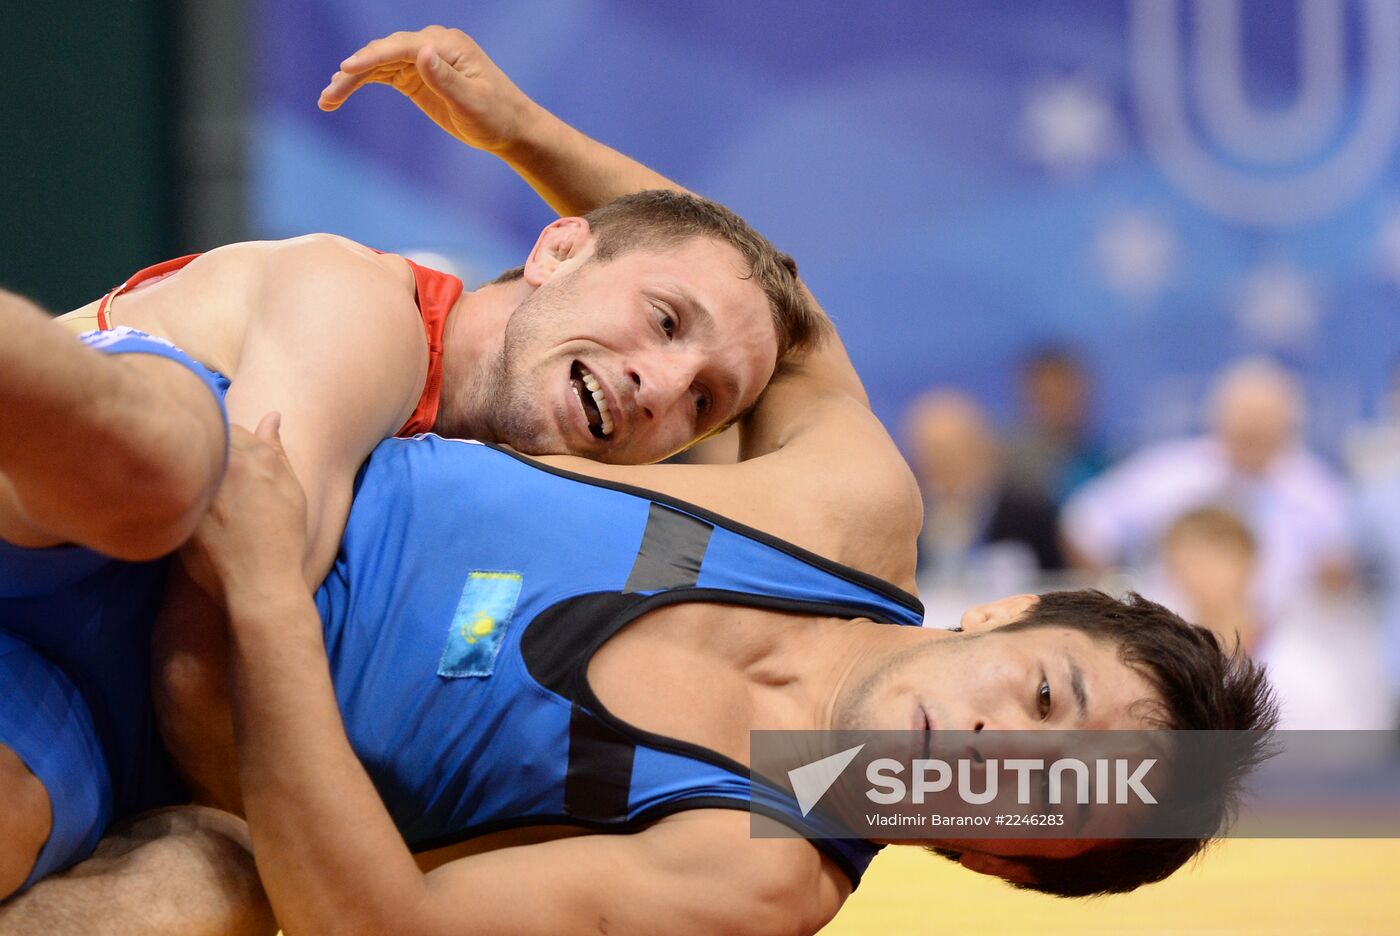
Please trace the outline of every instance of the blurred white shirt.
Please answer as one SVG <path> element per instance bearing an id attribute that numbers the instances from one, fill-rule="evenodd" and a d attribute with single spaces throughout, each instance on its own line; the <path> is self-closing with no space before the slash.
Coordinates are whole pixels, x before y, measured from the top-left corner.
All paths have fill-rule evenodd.
<path id="1" fill-rule="evenodd" d="M 1167 527 L 1182 514 L 1208 505 L 1233 512 L 1251 529 L 1257 544 L 1256 600 L 1261 611 L 1271 617 L 1300 596 L 1311 592 L 1324 562 L 1349 560 L 1349 494 L 1340 476 L 1318 458 L 1299 446 L 1278 457 L 1263 476 L 1249 477 L 1234 470 L 1218 442 L 1209 436 L 1161 443 L 1144 449 L 1087 483 L 1066 504 L 1061 516 L 1065 538 L 1081 555 L 1097 565 L 1142 567 L 1152 562 Z"/>

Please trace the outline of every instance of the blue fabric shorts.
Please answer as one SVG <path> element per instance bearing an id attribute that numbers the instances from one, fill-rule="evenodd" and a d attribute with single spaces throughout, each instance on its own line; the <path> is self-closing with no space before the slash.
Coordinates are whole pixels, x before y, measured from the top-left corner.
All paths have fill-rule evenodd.
<path id="1" fill-rule="evenodd" d="M 78 340 L 93 349 L 108 354 L 141 353 L 165 358 L 181 365 L 198 377 L 210 391 L 218 405 L 227 431 L 228 421 L 224 398 L 230 383 L 227 377 L 200 364 L 179 348 L 166 340 L 129 327 L 119 326 L 110 329 L 88 331 L 78 336 Z"/>
<path id="2" fill-rule="evenodd" d="M 24 886 L 86 858 L 113 819 L 189 799 L 157 734 L 149 688 L 151 629 L 162 597 L 166 562 L 124 563 L 74 545 L 32 550 L 0 541 L 0 741 L 16 753 L 46 788 L 52 807 L 52 832 Z M 105 353 L 146 353 L 170 359 L 192 371 L 210 390 L 224 413 L 223 397 L 230 381 L 203 367 L 170 343 L 126 327 L 79 336 L 86 345 Z"/>

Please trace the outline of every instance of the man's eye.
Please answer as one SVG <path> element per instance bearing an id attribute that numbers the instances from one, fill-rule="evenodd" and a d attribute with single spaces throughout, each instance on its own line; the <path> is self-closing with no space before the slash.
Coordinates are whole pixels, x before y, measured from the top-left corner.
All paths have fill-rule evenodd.
<path id="1" fill-rule="evenodd" d="M 696 411 L 697 415 L 702 416 L 709 412 L 711 406 L 711 402 L 708 396 L 702 392 L 697 394 L 695 399 Z"/>
<path id="2" fill-rule="evenodd" d="M 652 307 L 657 314 L 659 324 L 664 334 L 668 337 L 673 337 L 676 329 L 676 321 L 673 315 L 667 312 L 660 306 L 653 305 Z"/>
<path id="3" fill-rule="evenodd" d="M 1038 698 L 1039 712 L 1042 720 L 1048 717 L 1051 707 L 1051 692 L 1048 680 L 1043 679 L 1039 688 Z"/>

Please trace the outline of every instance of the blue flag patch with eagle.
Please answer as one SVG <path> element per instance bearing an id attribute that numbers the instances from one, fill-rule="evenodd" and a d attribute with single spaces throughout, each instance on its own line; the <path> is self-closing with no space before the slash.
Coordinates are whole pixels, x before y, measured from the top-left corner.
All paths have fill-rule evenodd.
<path id="1" fill-rule="evenodd" d="M 437 673 L 447 677 L 483 677 L 491 675 L 508 623 L 516 608 L 522 585 L 522 575 L 516 572 L 490 571 L 472 571 L 468 576 L 452 621 L 447 642 Z"/>

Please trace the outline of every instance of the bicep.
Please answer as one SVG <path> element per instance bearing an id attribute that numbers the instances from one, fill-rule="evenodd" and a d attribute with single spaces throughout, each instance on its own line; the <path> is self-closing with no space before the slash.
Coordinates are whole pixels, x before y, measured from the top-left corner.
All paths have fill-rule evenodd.
<path id="1" fill-rule="evenodd" d="M 282 413 L 281 436 L 290 461 L 308 495 L 309 575 L 322 575 L 332 559 L 348 510 L 354 473 L 378 441 L 394 433 L 413 408 L 426 366 L 426 349 L 412 295 L 363 258 L 335 256 L 334 251 L 303 252 L 299 263 L 288 257 L 270 263 L 226 401 L 231 421 L 251 429 L 269 410 Z"/>

